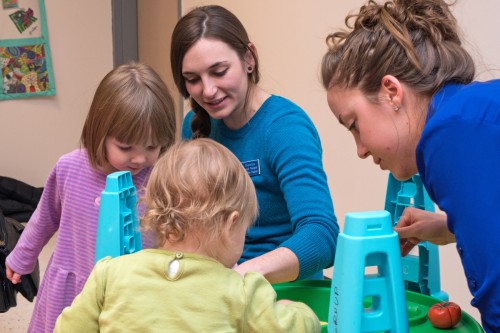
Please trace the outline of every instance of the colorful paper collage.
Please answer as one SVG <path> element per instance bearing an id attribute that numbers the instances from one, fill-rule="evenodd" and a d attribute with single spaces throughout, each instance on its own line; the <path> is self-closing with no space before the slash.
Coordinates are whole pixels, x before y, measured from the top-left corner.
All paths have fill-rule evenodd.
<path id="1" fill-rule="evenodd" d="M 11 99 L 54 95 L 55 91 L 49 45 L 46 25 L 44 0 L 2 0 L 2 9 L 0 9 L 0 60 L 2 80 L 0 82 L 0 99 Z"/>

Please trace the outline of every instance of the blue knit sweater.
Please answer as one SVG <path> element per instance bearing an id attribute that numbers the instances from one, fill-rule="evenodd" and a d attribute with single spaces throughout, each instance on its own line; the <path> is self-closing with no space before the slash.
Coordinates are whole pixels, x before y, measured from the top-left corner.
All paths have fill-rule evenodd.
<path id="1" fill-rule="evenodd" d="M 333 265 L 337 238 L 339 230 L 322 162 L 322 150 L 319 136 L 311 120 L 301 108 L 287 99 L 273 95 L 267 99 L 261 107 L 245 126 L 237 130 L 230 130 L 222 121 L 212 119 L 212 128 L 210 137 L 227 147 L 239 158 L 251 177 L 256 188 L 259 207 L 259 218 L 247 233 L 244 250 L 240 263 L 281 247 L 286 247 L 297 255 L 300 265 L 299 279 L 322 276 L 320 271 Z M 184 139 L 191 137 L 190 123 L 194 114 L 191 110 L 184 119 L 182 134 Z"/>

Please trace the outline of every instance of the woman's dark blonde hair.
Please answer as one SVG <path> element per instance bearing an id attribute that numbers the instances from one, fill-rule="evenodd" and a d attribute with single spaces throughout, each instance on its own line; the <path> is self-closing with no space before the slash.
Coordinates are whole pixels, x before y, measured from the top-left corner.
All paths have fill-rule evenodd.
<path id="1" fill-rule="evenodd" d="M 258 212 L 256 193 L 253 183 L 239 160 L 226 148 L 213 140 L 205 138 L 200 138 L 195 140 L 183 141 L 174 144 L 156 163 L 151 174 L 146 188 L 144 200 L 146 209 L 141 224 L 144 230 L 151 230 L 156 233 L 158 246 L 162 246 L 167 241 L 174 243 L 178 241 L 182 241 L 187 234 L 202 235 L 200 242 L 204 245 L 223 241 L 222 234 L 232 213 L 237 212 L 239 216 L 237 223 L 245 223 L 249 225 L 256 219 Z"/>
<path id="2" fill-rule="evenodd" d="M 347 16 L 345 22 L 350 31 L 340 31 L 329 35 L 326 39 L 329 48 L 322 61 L 322 84 L 327 89 L 332 86 L 344 88 L 357 88 L 369 98 L 375 98 L 384 75 L 392 75 L 422 96 L 430 97 L 448 82 L 469 83 L 474 79 L 475 68 L 472 58 L 466 50 L 462 47 L 456 20 L 450 11 L 450 5 L 442 0 L 393 0 L 380 5 L 372 1 L 361 7 L 358 14 Z"/>
<path id="3" fill-rule="evenodd" d="M 244 27 L 238 18 L 232 13 L 223 7 L 215 5 L 196 7 L 180 19 L 177 23 L 172 34 L 170 60 L 171 58 L 171 68 L 176 86 L 184 98 L 188 98 L 189 94 L 186 88 L 184 76 L 182 74 L 182 63 L 185 55 L 192 46 L 198 41 L 203 38 L 209 38 L 221 41 L 225 43 L 238 54 L 242 62 L 244 62 L 245 56 L 249 51 L 255 60 L 255 64 L 252 71 L 248 73 L 249 87 L 247 94 L 247 100 L 250 93 L 251 87 L 259 82 L 260 77 L 259 70 L 259 65 L 257 54 L 249 47 L 250 40 Z M 190 98 L 190 103 L 195 114 L 192 121 L 191 126 L 194 138 L 201 137 L 208 137 L 211 130 L 210 118 L 207 112 L 192 98 Z"/>
<path id="4" fill-rule="evenodd" d="M 157 73 L 149 66 L 142 63 L 131 62 L 117 67 L 107 74 L 100 83 L 96 91 L 81 134 L 81 145 L 87 149 L 91 165 L 96 168 L 103 166 L 106 161 L 105 139 L 112 136 L 124 144 L 139 144 L 144 145 L 149 144 L 160 145 L 162 154 L 176 139 L 176 130 L 177 126 L 174 103 L 167 87 Z"/>

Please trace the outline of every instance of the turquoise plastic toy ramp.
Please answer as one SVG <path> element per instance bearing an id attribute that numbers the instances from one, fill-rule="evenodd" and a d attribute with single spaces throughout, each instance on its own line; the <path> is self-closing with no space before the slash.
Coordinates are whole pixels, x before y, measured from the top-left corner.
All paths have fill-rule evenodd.
<path id="1" fill-rule="evenodd" d="M 440 283 L 439 253 L 438 246 L 427 242 L 423 242 L 418 245 L 418 255 L 411 253 L 402 259 L 403 274 L 405 282 L 405 288 L 410 291 L 432 296 L 443 301 L 448 301 L 448 294 L 441 290 Z M 385 208 L 391 214 L 393 223 L 395 226 L 406 207 L 413 207 L 427 211 L 434 212 L 434 203 L 430 198 L 422 183 L 420 176 L 418 174 L 405 181 L 399 181 L 390 173 L 386 195 Z"/>
<path id="2" fill-rule="evenodd" d="M 339 235 L 332 279 L 328 320 L 328 332 L 408 332 L 408 318 L 403 278 L 402 273 L 398 236 L 394 231 L 390 214 L 386 211 L 375 211 L 371 212 L 350 213 L 346 214 L 344 229 Z M 377 271 L 367 274 L 367 268 Z"/>
<path id="3" fill-rule="evenodd" d="M 136 201 L 137 203 L 136 189 L 133 183 L 130 171 L 120 171 L 108 175 L 106 181 L 106 185 L 101 195 L 96 243 L 95 262 L 106 256 L 115 257 L 135 252 L 142 248 L 141 238 L 139 230 L 139 223 L 136 210 Z"/>

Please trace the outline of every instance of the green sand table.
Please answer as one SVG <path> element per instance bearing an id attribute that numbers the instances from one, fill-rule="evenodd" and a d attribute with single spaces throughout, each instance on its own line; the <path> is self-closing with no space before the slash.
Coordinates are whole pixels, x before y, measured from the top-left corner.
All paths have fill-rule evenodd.
<path id="1" fill-rule="evenodd" d="M 433 304 L 441 302 L 440 300 L 432 297 L 417 293 L 407 291 L 406 294 L 409 325 L 410 333 L 429 333 L 438 332 L 447 333 L 462 332 L 473 333 L 477 332 L 480 333 L 484 332 L 480 325 L 469 315 L 462 311 L 462 315 L 461 322 L 451 329 L 437 329 L 432 326 L 427 317 L 427 311 Z M 310 306 L 322 322 L 327 322 L 328 318 L 331 281 L 314 281 L 310 280 L 296 282 L 276 284 L 273 286 L 277 293 L 277 299 L 287 299 L 302 302 Z M 326 324 L 322 326 L 321 333 L 328 333 Z M 368 307 L 369 303 L 364 305 Z"/>

